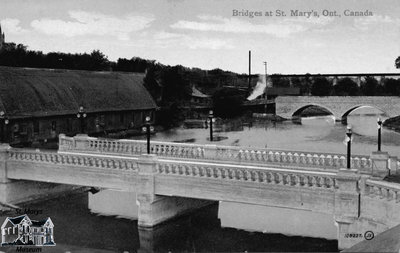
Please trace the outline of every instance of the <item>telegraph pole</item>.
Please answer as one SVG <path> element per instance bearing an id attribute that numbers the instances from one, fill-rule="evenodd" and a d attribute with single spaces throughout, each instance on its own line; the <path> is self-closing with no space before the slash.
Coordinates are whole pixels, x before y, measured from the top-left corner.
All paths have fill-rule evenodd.
<path id="1" fill-rule="evenodd" d="M 265 105 L 265 113 L 267 113 L 268 102 L 267 91 L 267 63 L 265 60 L 263 63 L 265 67 L 265 86 L 266 84 L 265 88 L 264 93 L 266 104 Z"/>
<path id="2" fill-rule="evenodd" d="M 249 69 L 248 84 L 248 89 L 247 93 L 249 94 L 247 94 L 249 97 L 251 90 L 251 50 L 249 50 Z"/>

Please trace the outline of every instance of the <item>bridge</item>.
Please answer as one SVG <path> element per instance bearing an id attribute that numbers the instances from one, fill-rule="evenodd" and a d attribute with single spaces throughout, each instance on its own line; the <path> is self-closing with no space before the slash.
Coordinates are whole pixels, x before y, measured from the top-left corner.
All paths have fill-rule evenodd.
<path id="1" fill-rule="evenodd" d="M 389 118 L 400 115 L 400 97 L 388 96 L 330 96 L 326 97 L 308 96 L 280 96 L 276 98 L 276 114 L 287 119 L 291 119 L 300 115 L 302 111 L 311 106 L 318 106 L 327 109 L 338 120 L 343 120 L 353 111 L 358 108 L 364 106 L 370 106 L 381 110 Z"/>
<path id="2" fill-rule="evenodd" d="M 400 185 L 382 180 L 389 174 L 399 174 L 400 161 L 384 152 L 375 152 L 368 156 L 355 155 L 351 157 L 352 169 L 343 169 L 346 164 L 346 157 L 341 154 L 277 150 L 224 146 L 172 143 L 155 141 L 151 143 L 151 155 L 143 155 L 146 150 L 146 142 L 133 140 L 112 140 L 92 138 L 84 135 L 69 137 L 60 134 L 58 151 L 46 151 L 11 148 L 7 145 L 0 146 L 0 202 L 18 203 L 22 195 L 37 194 L 38 190 L 33 190 L 31 185 L 16 188 L 14 185 L 22 181 L 33 182 L 49 182 L 61 184 L 87 186 L 120 190 L 135 193 L 139 204 L 138 224 L 142 227 L 153 227 L 183 213 L 206 205 L 213 201 L 227 201 L 286 208 L 330 215 L 338 226 L 339 249 L 348 248 L 363 238 L 348 238 L 349 233 L 372 230 L 382 232 L 400 223 Z"/>

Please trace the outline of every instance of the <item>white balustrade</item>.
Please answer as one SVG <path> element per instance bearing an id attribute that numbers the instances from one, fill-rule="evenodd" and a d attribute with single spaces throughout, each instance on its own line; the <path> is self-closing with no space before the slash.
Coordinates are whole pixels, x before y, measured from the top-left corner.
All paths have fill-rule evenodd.
<path id="1" fill-rule="evenodd" d="M 258 169 L 250 169 L 243 166 L 243 168 L 235 166 L 222 167 L 215 164 L 208 164 L 204 165 L 188 163 L 182 163 L 176 164 L 172 162 L 158 161 L 157 166 L 157 173 L 164 175 L 190 177 L 195 177 L 213 179 L 238 181 L 242 181 L 258 183 L 273 184 L 300 187 L 308 187 L 334 189 L 335 183 L 335 174 L 305 172 L 287 171 L 283 170 L 281 171 Z"/>
<path id="2" fill-rule="evenodd" d="M 273 163 L 285 166 L 306 166 L 312 168 L 331 168 L 336 169 L 346 167 L 346 158 L 343 154 L 309 152 L 299 151 L 276 150 L 238 147 L 179 143 L 167 142 L 151 141 L 151 153 L 160 156 L 181 158 L 232 161 L 243 163 Z M 88 137 L 85 145 L 80 145 L 86 147 L 85 152 L 108 153 L 112 153 L 138 155 L 146 153 L 147 145 L 146 141 L 136 140 L 119 140 L 99 139 Z M 371 168 L 372 162 L 368 156 L 360 156 L 356 155 L 351 157 L 351 166 L 356 169 Z M 60 135 L 60 151 L 80 151 L 74 144 L 74 138 Z M 80 136 L 79 141 L 83 141 Z"/>
<path id="3" fill-rule="evenodd" d="M 40 152 L 28 150 L 16 150 L 12 149 L 8 151 L 8 161 L 15 161 L 39 163 L 43 163 L 59 165 L 64 165 L 92 167 L 96 167 L 104 169 L 109 169 L 128 170 L 137 171 L 137 162 L 129 159 L 104 157 L 85 156 L 70 154 L 61 154 L 53 152 L 46 152 L 40 151 Z"/>
<path id="4" fill-rule="evenodd" d="M 394 183 L 383 181 L 377 181 L 368 179 L 365 183 L 365 194 L 371 196 L 371 197 L 375 197 L 389 201 L 392 201 L 396 203 L 400 202 L 400 185 L 396 183 Z"/>

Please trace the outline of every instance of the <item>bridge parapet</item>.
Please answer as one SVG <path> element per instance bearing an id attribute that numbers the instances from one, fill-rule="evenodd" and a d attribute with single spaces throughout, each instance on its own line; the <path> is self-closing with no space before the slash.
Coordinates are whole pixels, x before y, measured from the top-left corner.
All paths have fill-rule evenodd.
<path id="1" fill-rule="evenodd" d="M 114 157 L 110 157 L 102 156 L 104 157 L 86 155 L 68 154 L 63 154 L 52 152 L 36 151 L 32 150 L 16 149 L 9 149 L 7 153 L 8 153 L 8 162 L 16 162 L 43 163 L 59 165 L 78 166 L 90 167 L 106 169 L 127 170 L 133 171 L 137 171 L 137 164 L 136 160 L 128 159 L 130 158 Z"/>
<path id="2" fill-rule="evenodd" d="M 150 149 L 152 154 L 163 157 L 169 157 L 189 159 L 198 159 L 218 161 L 234 161 L 240 163 L 273 164 L 283 166 L 289 166 L 308 167 L 317 170 L 335 170 L 346 166 L 346 158 L 343 154 L 329 153 L 323 153 L 299 151 L 279 150 L 275 150 L 259 148 L 228 146 L 193 144 L 166 142 L 152 141 Z M 146 141 L 136 140 L 120 140 L 100 139 L 88 137 L 84 138 L 65 137 L 64 135 L 60 135 L 60 143 L 59 152 L 88 152 L 112 154 L 131 155 L 140 155 L 146 152 Z M 371 168 L 372 162 L 369 156 L 355 155 L 351 157 L 352 168 L 363 170 Z"/>
<path id="3" fill-rule="evenodd" d="M 364 194 L 373 197 L 377 197 L 381 199 L 395 203 L 399 203 L 400 201 L 400 185 L 398 184 L 382 181 L 367 179 L 365 183 Z"/>
<path id="4" fill-rule="evenodd" d="M 171 161 L 167 161 L 159 160 L 157 164 L 157 173 L 161 175 L 184 177 L 193 177 L 205 179 L 236 181 L 255 183 L 279 185 L 291 187 L 322 188 L 334 190 L 335 188 L 335 177 L 336 173 L 326 172 L 318 172 L 299 170 L 279 169 L 251 166 L 241 166 L 225 165 L 206 163 L 180 163 L 178 164 Z"/>

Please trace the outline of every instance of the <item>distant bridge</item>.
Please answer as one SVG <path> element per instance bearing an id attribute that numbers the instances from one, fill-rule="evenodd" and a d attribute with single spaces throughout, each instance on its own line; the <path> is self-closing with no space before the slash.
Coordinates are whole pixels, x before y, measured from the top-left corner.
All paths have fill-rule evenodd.
<path id="1" fill-rule="evenodd" d="M 146 141 L 97 139 L 81 135 L 72 138 L 60 134 L 60 143 L 58 152 L 53 152 L 11 148 L 6 145 L 0 147 L 0 190 L 0 201 L 12 203 L 14 194 L 28 194 L 34 190 L 30 188 L 16 190 L 13 184 L 23 180 L 87 186 L 121 190 L 136 193 L 139 206 L 139 216 L 138 225 L 146 227 L 152 227 L 189 209 L 197 208 L 213 201 L 227 201 L 286 208 L 328 214 L 332 216 L 338 225 L 339 248 L 346 248 L 358 242 L 361 238 L 349 238 L 345 235 L 351 231 L 367 231 L 373 226 L 375 232 L 381 232 L 400 223 L 400 185 L 380 180 L 389 173 L 398 173 L 399 162 L 396 157 L 391 157 L 386 153 L 374 153 L 370 156 L 352 156 L 352 170 L 344 169 L 346 158 L 339 154 L 276 150 L 209 145 L 186 144 L 162 142 L 152 142 L 151 147 L 152 155 L 142 155 L 146 149 Z"/>
<path id="2" fill-rule="evenodd" d="M 318 106 L 326 109 L 333 114 L 335 118 L 339 120 L 345 119 L 351 112 L 362 106 L 370 106 L 378 109 L 387 115 L 388 118 L 394 117 L 400 115 L 400 97 L 390 96 L 328 96 L 324 97 L 312 96 L 280 96 L 276 98 L 276 114 L 284 118 L 290 119 L 298 116 L 307 108 L 311 106 Z"/>

